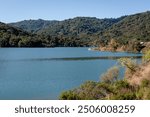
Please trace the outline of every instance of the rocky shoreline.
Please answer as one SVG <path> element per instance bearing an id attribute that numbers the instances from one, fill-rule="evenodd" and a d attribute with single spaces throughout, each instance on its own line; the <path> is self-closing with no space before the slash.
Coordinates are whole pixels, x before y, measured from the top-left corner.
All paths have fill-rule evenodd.
<path id="1" fill-rule="evenodd" d="M 150 49 L 150 42 L 141 42 L 138 48 L 140 49 L 138 49 L 134 46 L 136 45 L 125 45 L 116 47 L 115 48 L 113 44 L 113 46 L 110 44 L 106 45 L 108 46 L 103 46 L 92 48 L 90 49 L 92 50 L 101 51 L 105 51 L 120 52 L 131 52 L 140 53 L 138 52 L 144 53 Z"/>

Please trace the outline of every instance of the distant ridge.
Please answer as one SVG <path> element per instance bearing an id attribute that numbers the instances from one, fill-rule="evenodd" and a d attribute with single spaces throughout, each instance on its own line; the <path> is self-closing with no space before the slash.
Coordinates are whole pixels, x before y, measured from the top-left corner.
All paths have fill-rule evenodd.
<path id="1" fill-rule="evenodd" d="M 139 13 L 131 15 L 130 15 L 126 17 L 109 28 L 105 30 L 101 36 L 101 38 L 107 39 L 109 40 L 111 38 L 117 39 L 118 41 L 127 40 L 125 41 L 131 40 L 135 40 L 150 41 L 150 11 L 146 11 L 148 12 Z"/>
<path id="2" fill-rule="evenodd" d="M 118 18 L 110 18 L 100 19 L 93 17 L 76 17 L 71 19 L 67 19 L 62 21 L 58 21 L 52 20 L 53 21 L 39 19 L 37 20 L 26 20 L 14 23 L 13 23 L 8 24 L 0 23 L 0 47 L 73 47 L 94 46 L 99 46 L 101 45 L 106 46 L 110 43 L 113 38 L 114 43 L 115 42 L 120 46 L 124 45 L 128 45 L 128 44 L 135 49 L 136 49 L 140 50 L 138 46 L 137 47 L 138 42 L 142 41 L 146 42 L 150 41 L 150 11 L 146 11 L 148 12 L 139 13 Z"/>
<path id="3" fill-rule="evenodd" d="M 22 29 L 26 31 L 34 33 L 38 31 L 43 29 L 44 28 L 48 27 L 49 25 L 54 23 L 58 21 L 51 21 L 39 19 L 37 20 L 26 20 L 14 23 L 10 23 L 8 24 Z"/>

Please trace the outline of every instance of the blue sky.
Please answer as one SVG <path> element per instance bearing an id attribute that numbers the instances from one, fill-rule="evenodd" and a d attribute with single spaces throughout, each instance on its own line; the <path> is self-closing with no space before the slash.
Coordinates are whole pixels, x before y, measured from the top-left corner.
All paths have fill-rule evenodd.
<path id="1" fill-rule="evenodd" d="M 30 19 L 36 19 L 55 20 L 62 20 L 79 16 L 87 16 L 101 18 L 108 18 L 112 17 L 114 18 L 119 17 L 123 15 L 127 15 L 146 11 L 150 10 L 150 0 L 0 0 L 0 21 L 8 23 L 9 22 L 13 22 Z"/>

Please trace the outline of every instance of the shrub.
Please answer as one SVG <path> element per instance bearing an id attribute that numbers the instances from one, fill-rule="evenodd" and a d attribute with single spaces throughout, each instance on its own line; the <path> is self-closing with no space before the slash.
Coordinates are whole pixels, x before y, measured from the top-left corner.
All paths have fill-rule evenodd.
<path id="1" fill-rule="evenodd" d="M 139 89 L 136 94 L 138 100 L 139 99 L 143 99 L 141 100 L 150 99 L 150 88 L 148 87 L 143 87 L 139 88 Z"/>
<path id="2" fill-rule="evenodd" d="M 99 82 L 95 87 L 93 90 L 93 92 L 94 96 L 93 94 L 94 99 L 108 99 L 110 94 L 112 94 L 114 90 L 113 91 L 113 86 L 110 84 L 102 82 Z"/>
<path id="3" fill-rule="evenodd" d="M 143 57 L 143 61 L 145 62 L 149 62 L 150 60 L 150 50 L 146 52 Z"/>
<path id="4" fill-rule="evenodd" d="M 108 69 L 106 73 L 101 75 L 100 80 L 101 81 L 107 83 L 111 83 L 115 82 L 118 78 L 119 74 L 119 67 L 115 66 L 113 67 L 109 69 Z"/>
<path id="5" fill-rule="evenodd" d="M 130 87 L 129 83 L 125 80 L 120 80 L 114 83 L 116 90 L 123 88 L 129 88 Z"/>
<path id="6" fill-rule="evenodd" d="M 137 63 L 135 62 L 137 61 L 130 58 L 122 58 L 117 61 L 119 62 L 121 66 L 125 67 L 131 71 L 131 72 L 135 72 L 137 67 L 138 67 Z"/>
<path id="7" fill-rule="evenodd" d="M 116 100 L 135 100 L 136 98 L 136 96 L 134 92 L 129 92 L 125 93 L 119 93 L 115 95 L 114 95 L 109 99 Z"/>
<path id="8" fill-rule="evenodd" d="M 92 90 L 94 90 L 96 85 L 97 85 L 97 83 L 92 81 L 88 81 L 86 82 L 79 87 L 79 88 L 74 91 L 77 92 L 77 93 L 81 100 L 82 99 L 86 100 L 89 99 L 87 100 L 92 100 L 92 99 L 96 98 L 95 92 Z"/>
<path id="9" fill-rule="evenodd" d="M 124 77 L 128 80 L 132 80 L 131 79 L 133 75 L 137 70 L 139 67 L 137 63 L 136 64 L 136 60 L 134 60 L 131 58 L 122 58 L 118 60 L 119 64 L 123 67 L 125 67 L 125 73 Z"/>
<path id="10" fill-rule="evenodd" d="M 141 86 L 139 87 L 148 87 L 150 83 L 150 81 L 146 79 L 143 79 L 141 83 Z"/>
<path id="11" fill-rule="evenodd" d="M 79 100 L 80 99 L 76 93 L 72 91 L 67 91 L 65 92 L 64 92 L 61 94 L 59 99 L 62 100 Z"/>

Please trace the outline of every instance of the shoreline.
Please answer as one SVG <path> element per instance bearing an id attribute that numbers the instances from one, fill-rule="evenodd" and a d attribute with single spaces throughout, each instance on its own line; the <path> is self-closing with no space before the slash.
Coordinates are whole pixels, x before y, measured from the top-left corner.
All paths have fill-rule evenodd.
<path id="1" fill-rule="evenodd" d="M 108 52 L 106 51 L 113 52 L 120 52 L 135 53 L 144 53 L 148 50 L 150 49 L 150 42 L 144 42 L 141 46 L 140 44 L 141 48 L 139 52 L 136 48 L 133 48 L 131 49 L 127 46 L 129 45 L 123 45 L 119 47 L 115 48 L 111 45 L 104 46 L 102 47 L 98 47 L 90 48 L 91 50 L 96 51 L 103 51 Z"/>

